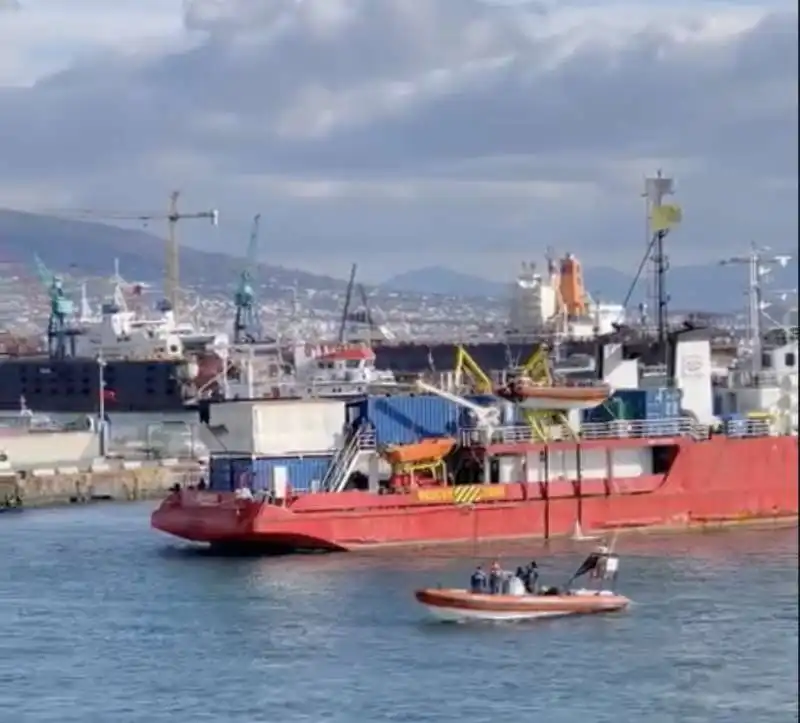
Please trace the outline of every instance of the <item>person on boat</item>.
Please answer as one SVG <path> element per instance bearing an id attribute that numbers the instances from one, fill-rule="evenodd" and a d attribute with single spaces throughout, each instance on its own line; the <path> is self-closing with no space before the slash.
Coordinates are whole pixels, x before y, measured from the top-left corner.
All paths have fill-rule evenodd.
<path id="1" fill-rule="evenodd" d="M 490 567 L 489 580 L 489 590 L 491 594 L 500 594 L 502 587 L 503 575 L 503 571 L 500 566 L 498 561 L 495 560 Z"/>
<path id="2" fill-rule="evenodd" d="M 598 561 L 593 571 L 592 576 L 598 583 L 598 587 L 610 589 L 612 592 L 617 578 L 619 567 L 619 556 L 610 550 L 606 544 L 602 543 L 597 549 Z"/>
<path id="3" fill-rule="evenodd" d="M 535 560 L 532 560 L 524 571 L 523 581 L 525 585 L 526 591 L 530 594 L 536 594 L 538 587 L 538 583 L 539 575 L 538 566 Z"/>
<path id="4" fill-rule="evenodd" d="M 567 587 L 578 578 L 584 575 L 589 574 L 592 580 L 598 579 L 600 575 L 600 567 L 604 558 L 608 553 L 608 549 L 605 543 L 601 543 L 594 551 L 587 556 L 568 582 Z"/>
<path id="5" fill-rule="evenodd" d="M 477 566 L 470 579 L 470 589 L 473 594 L 485 594 L 487 590 L 487 586 L 488 582 L 486 574 L 480 565 Z"/>

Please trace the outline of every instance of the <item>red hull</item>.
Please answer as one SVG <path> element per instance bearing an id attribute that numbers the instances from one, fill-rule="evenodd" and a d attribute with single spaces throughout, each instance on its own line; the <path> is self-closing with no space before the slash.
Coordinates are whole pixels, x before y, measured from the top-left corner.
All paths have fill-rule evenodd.
<path id="1" fill-rule="evenodd" d="M 678 453 L 667 474 L 608 480 L 552 480 L 547 483 L 517 483 L 486 486 L 494 499 L 476 502 L 467 508 L 420 493 L 380 495 L 364 492 L 301 495 L 284 507 L 264 503 L 236 501 L 232 495 L 186 490 L 169 497 L 153 514 L 152 527 L 187 540 L 223 544 L 257 546 L 278 551 L 305 550 L 350 550 L 368 547 L 442 543 L 544 537 L 570 534 L 579 522 L 584 530 L 631 528 L 678 528 L 749 520 L 795 518 L 798 512 L 798 447 L 796 438 L 778 437 L 735 439 L 716 437 L 706 441 L 674 440 Z M 581 445 L 613 449 L 653 446 L 647 439 L 609 441 Z"/>

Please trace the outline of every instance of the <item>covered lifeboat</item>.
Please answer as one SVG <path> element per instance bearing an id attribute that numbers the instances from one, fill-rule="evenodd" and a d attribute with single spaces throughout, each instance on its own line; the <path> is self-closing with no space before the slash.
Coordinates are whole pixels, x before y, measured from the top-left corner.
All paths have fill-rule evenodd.
<path id="1" fill-rule="evenodd" d="M 498 396 L 528 409 L 549 410 L 561 409 L 566 410 L 577 410 L 594 408 L 602 404 L 609 398 L 613 391 L 610 386 L 604 384 L 590 385 L 551 385 L 537 383 L 528 378 L 523 377 L 511 381 L 507 384 L 496 389 L 495 392 Z"/>

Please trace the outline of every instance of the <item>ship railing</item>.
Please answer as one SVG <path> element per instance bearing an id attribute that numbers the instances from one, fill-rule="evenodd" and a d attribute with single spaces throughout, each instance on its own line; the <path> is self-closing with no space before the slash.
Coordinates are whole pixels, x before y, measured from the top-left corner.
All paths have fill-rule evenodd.
<path id="1" fill-rule="evenodd" d="M 548 441 L 572 441 L 632 438 L 662 438 L 683 436 L 698 440 L 707 438 L 709 433 L 708 427 L 688 418 L 676 418 L 657 420 L 622 420 L 603 423 L 588 423 L 581 426 L 579 430 L 573 430 L 564 425 L 553 425 L 546 430 Z M 510 425 L 488 430 L 474 428 L 460 429 L 461 445 L 472 446 L 489 444 L 509 444 L 538 442 L 542 441 L 529 425 Z"/>
<path id="2" fill-rule="evenodd" d="M 768 419 L 740 419 L 738 420 L 731 420 L 725 423 L 723 429 L 723 433 L 727 436 L 733 438 L 741 438 L 764 437 L 773 436 L 775 432 L 772 422 Z"/>

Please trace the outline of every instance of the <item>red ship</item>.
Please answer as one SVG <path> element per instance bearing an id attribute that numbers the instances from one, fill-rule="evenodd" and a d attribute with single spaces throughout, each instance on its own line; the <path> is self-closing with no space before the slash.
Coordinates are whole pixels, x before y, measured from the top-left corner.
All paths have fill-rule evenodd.
<path id="1" fill-rule="evenodd" d="M 467 542 L 474 539 L 493 540 L 568 535 L 576 529 L 658 528 L 669 529 L 747 521 L 794 519 L 798 511 L 798 446 L 795 438 L 765 436 L 733 439 L 723 435 L 701 438 L 684 434 L 666 438 L 649 437 L 583 440 L 580 445 L 580 454 L 600 453 L 606 460 L 609 475 L 599 479 L 554 478 L 541 481 L 450 486 L 441 481 L 430 480 L 416 487 L 399 485 L 387 495 L 360 491 L 289 495 L 284 499 L 260 500 L 237 499 L 237 494 L 190 490 L 175 492 L 152 516 L 153 527 L 184 539 L 226 546 L 253 546 L 269 551 L 316 550 L 353 550 L 384 545 Z M 576 443 L 537 444 L 529 441 L 470 447 L 470 451 L 481 464 L 505 455 L 532 455 L 543 468 L 552 455 L 579 455 Z M 625 475 L 624 468 L 634 456 L 653 465 L 653 474 Z"/>
<path id="2" fill-rule="evenodd" d="M 570 436 L 542 438 L 534 424 L 504 426 L 486 409 L 481 425 L 448 436 L 388 446 L 378 445 L 368 424 L 359 428 L 335 456 L 317 491 L 297 490 L 280 475 L 255 498 L 244 475 L 228 491 L 187 489 L 174 492 L 152 515 L 152 527 L 180 538 L 225 547 L 256 548 L 272 552 L 307 550 L 343 551 L 394 545 L 415 545 L 560 536 L 579 531 L 602 531 L 625 528 L 674 529 L 750 521 L 794 521 L 798 513 L 798 443 L 790 425 L 778 430 L 773 419 L 742 418 L 716 427 L 698 419 L 695 409 L 711 404 L 710 351 L 707 343 L 691 340 L 675 353 L 672 365 L 685 402 L 679 418 L 588 422 Z M 360 454 L 379 458 L 392 469 L 388 479 L 363 481 L 351 490 L 354 461 Z M 575 409 L 580 394 L 585 394 L 585 408 L 597 405 L 598 385 L 569 391 L 569 408 Z M 538 396 L 556 400 L 567 394 L 555 388 Z M 792 399 L 796 416 L 796 373 L 794 369 Z M 796 342 L 790 351 L 780 350 L 775 354 L 796 354 Z"/>

